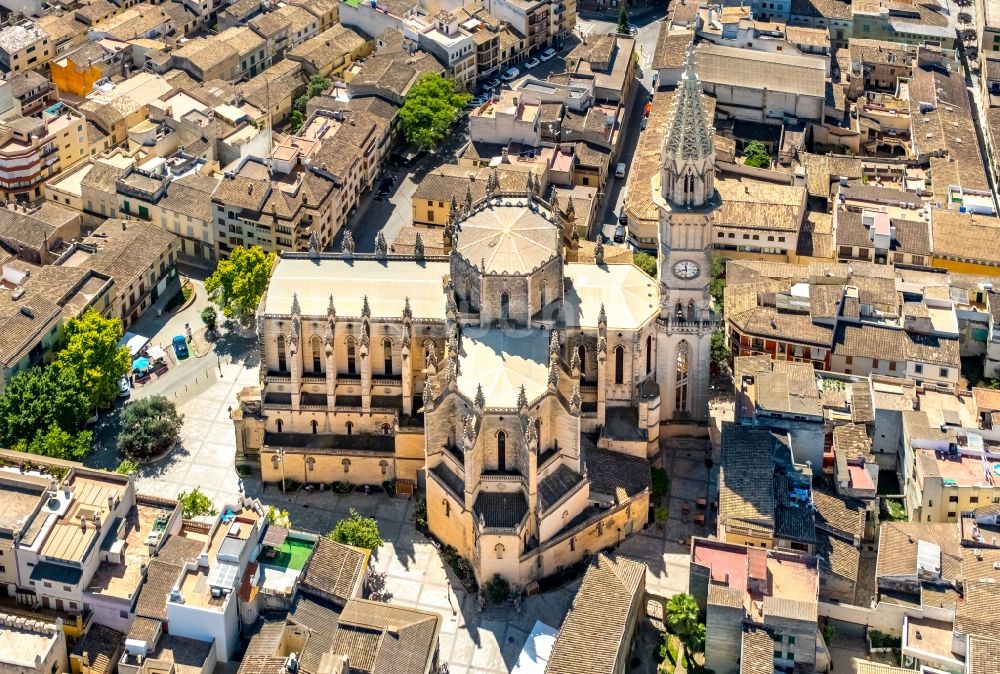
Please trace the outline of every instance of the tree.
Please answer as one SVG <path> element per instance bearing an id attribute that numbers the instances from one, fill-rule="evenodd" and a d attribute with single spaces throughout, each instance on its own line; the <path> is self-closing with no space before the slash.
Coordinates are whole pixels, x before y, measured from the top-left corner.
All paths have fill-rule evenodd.
<path id="1" fill-rule="evenodd" d="M 715 312 L 721 316 L 724 314 L 724 292 L 726 284 L 726 267 L 727 259 L 714 254 L 711 258 L 711 276 L 709 288 L 710 295 L 714 302 Z"/>
<path id="2" fill-rule="evenodd" d="M 669 491 L 669 478 L 666 471 L 663 468 L 655 467 L 651 471 L 651 491 L 653 496 L 659 499 L 666 495 Z"/>
<path id="3" fill-rule="evenodd" d="M 212 331 L 216 330 L 218 312 L 213 306 L 209 305 L 203 309 L 200 315 L 203 322 L 208 330 Z"/>
<path id="4" fill-rule="evenodd" d="M 375 550 L 381 546 L 383 542 L 380 535 L 377 521 L 373 518 L 364 517 L 351 507 L 349 516 L 337 522 L 333 530 L 328 533 L 328 538 L 339 543 Z"/>
<path id="5" fill-rule="evenodd" d="M 297 132 L 301 127 L 305 121 L 308 101 L 312 98 L 324 92 L 331 84 L 330 80 L 319 75 L 313 75 L 307 85 L 306 92 L 297 98 L 293 103 L 293 110 L 289 119 L 292 132 Z"/>
<path id="6" fill-rule="evenodd" d="M 497 604 L 502 604 L 510 597 L 511 589 L 509 582 L 496 572 L 492 578 L 483 585 L 483 591 L 486 598 L 490 603 Z"/>
<path id="7" fill-rule="evenodd" d="M 970 13 L 966 12 L 960 12 L 957 17 L 960 24 L 968 24 L 972 23 L 972 17 Z"/>
<path id="8" fill-rule="evenodd" d="M 269 524 L 288 529 L 291 527 L 290 517 L 287 510 L 282 510 L 270 504 L 267 508 L 267 518 Z"/>
<path id="9" fill-rule="evenodd" d="M 189 492 L 181 492 L 178 496 L 178 501 L 181 505 L 182 509 L 182 517 L 186 519 L 204 515 L 215 515 L 217 512 L 210 498 L 202 492 L 197 487 Z"/>
<path id="10" fill-rule="evenodd" d="M 762 142 L 754 140 L 747 144 L 743 151 L 743 155 L 746 165 L 759 168 L 769 168 L 771 164 L 771 156 L 766 147 Z"/>
<path id="11" fill-rule="evenodd" d="M 133 402 L 126 406 L 121 415 L 121 429 L 118 436 L 118 449 L 128 457 L 138 459 L 149 459 L 163 454 L 172 448 L 177 441 L 182 423 L 182 417 L 177 413 L 175 404 L 163 396 L 150 396 Z"/>
<path id="12" fill-rule="evenodd" d="M 228 258 L 220 260 L 214 272 L 205 280 L 205 287 L 211 301 L 218 305 L 227 318 L 234 318 L 244 322 L 253 316 L 267 285 L 276 257 L 274 253 L 265 253 L 258 245 L 249 248 L 237 247 L 233 250 Z"/>
<path id="13" fill-rule="evenodd" d="M 731 353 L 726 343 L 726 339 L 724 331 L 720 328 L 715 331 L 711 336 L 710 355 L 712 362 L 720 364 L 728 361 L 731 355 Z"/>
<path id="14" fill-rule="evenodd" d="M 453 124 L 457 121 L 460 111 L 471 98 L 469 94 L 462 91 L 457 87 L 455 81 L 433 73 L 428 73 L 421 76 L 410 89 L 399 112 L 399 118 L 407 142 L 412 143 L 423 149 L 432 149 L 449 136 Z"/>
<path id="15" fill-rule="evenodd" d="M 41 429 L 46 429 L 54 425 L 67 432 L 76 432 L 83 424 L 91 407 L 91 400 L 84 392 L 75 373 L 71 370 L 50 366 L 29 368 L 13 376 L 8 382 L 3 395 L 0 399 L 0 443 L 8 447 L 16 445 L 20 441 L 31 442 Z"/>
<path id="16" fill-rule="evenodd" d="M 636 252 L 633 257 L 633 264 L 649 276 L 655 279 L 658 273 L 656 259 L 647 253 L 643 252 Z"/>
<path id="17" fill-rule="evenodd" d="M 128 459 L 123 459 L 115 469 L 116 473 L 124 475 L 133 475 L 137 473 L 139 466 L 135 461 Z"/>
<path id="18" fill-rule="evenodd" d="M 629 16 L 625 5 L 623 2 L 618 17 L 617 33 L 624 35 L 631 35 L 631 26 Z"/>
<path id="19" fill-rule="evenodd" d="M 80 316 L 71 320 L 66 325 L 64 334 L 65 344 L 58 352 L 54 363 L 56 367 L 75 373 L 83 392 L 90 398 L 89 409 L 107 408 L 119 393 L 119 381 L 131 369 L 131 354 L 127 348 L 118 344 L 123 334 L 119 319 L 106 319 L 92 309 Z"/>
<path id="20" fill-rule="evenodd" d="M 692 653 L 704 649 L 705 627 L 699 620 L 699 608 L 693 596 L 685 592 L 671 597 L 665 607 L 665 621 L 670 631 L 678 637 L 684 647 L 686 660 L 690 665 Z"/>
<path id="21" fill-rule="evenodd" d="M 44 432 L 39 431 L 30 442 L 26 440 L 21 440 L 14 444 L 14 449 L 30 453 L 64 460 L 79 461 L 85 457 L 91 446 L 92 435 L 91 431 L 81 431 L 77 433 L 71 433 L 60 428 L 57 424 L 53 423 Z"/>

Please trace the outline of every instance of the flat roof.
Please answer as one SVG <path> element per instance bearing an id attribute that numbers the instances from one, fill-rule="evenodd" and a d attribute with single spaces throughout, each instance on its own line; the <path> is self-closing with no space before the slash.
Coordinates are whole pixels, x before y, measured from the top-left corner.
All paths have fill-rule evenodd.
<path id="1" fill-rule="evenodd" d="M 959 659 L 952 650 L 953 636 L 953 629 L 950 623 L 930 619 L 909 617 L 907 621 L 907 629 L 904 647 L 922 651 L 940 657 L 952 660 Z"/>
<path id="2" fill-rule="evenodd" d="M 149 548 L 145 541 L 149 535 L 158 529 L 158 521 L 169 517 L 172 512 L 171 508 L 154 506 L 137 503 L 136 507 L 128 515 L 125 522 L 125 546 L 122 552 L 122 562 L 117 564 L 106 562 L 99 566 L 87 588 L 88 592 L 95 594 L 130 599 L 138 588 L 142 578 L 143 569 L 150 559 Z"/>
<path id="3" fill-rule="evenodd" d="M 39 502 L 45 495 L 49 481 L 45 478 L 25 476 L 0 470 L 0 500 L 4 504 L 0 513 L 0 529 L 15 532 L 21 531 L 30 523 L 26 520 L 33 513 Z"/>
<path id="4" fill-rule="evenodd" d="M 36 657 L 42 654 L 43 660 L 45 655 L 52 649 L 56 642 L 54 626 L 51 631 L 43 629 L 39 631 L 17 628 L 7 624 L 0 624 L 0 663 L 30 668 L 35 666 Z"/>
<path id="5" fill-rule="evenodd" d="M 65 514 L 56 521 L 41 550 L 43 555 L 54 559 L 81 562 L 86 553 L 92 546 L 104 522 L 110 514 L 109 501 L 116 503 L 120 501 L 126 489 L 126 484 L 104 480 L 94 477 L 77 475 L 70 484 L 73 494 L 73 500 Z"/>
<path id="6" fill-rule="evenodd" d="M 482 386 L 487 407 L 516 407 L 520 391 L 523 385 L 529 402 L 536 399 L 545 392 L 547 387 L 549 331 L 528 329 L 510 331 L 491 328 L 481 330 L 468 326 L 462 333 L 458 386 L 469 399 L 475 399 L 478 385 Z"/>
<path id="7" fill-rule="evenodd" d="M 297 292 L 303 316 L 326 316 L 331 294 L 338 316 L 361 316 L 364 297 L 368 298 L 372 316 L 383 317 L 401 317 L 405 298 L 409 297 L 414 318 L 444 321 L 446 317 L 443 278 L 450 273 L 449 262 L 418 262 L 414 260 L 351 260 L 328 257 L 319 260 L 305 259 L 280 259 L 272 276 L 264 306 L 264 314 L 290 314 L 293 297 Z"/>
<path id="8" fill-rule="evenodd" d="M 569 263 L 564 266 L 564 274 L 568 282 L 564 305 L 566 328 L 596 328 L 601 307 L 605 307 L 608 329 L 633 329 L 643 325 L 659 313 L 659 290 L 658 283 L 632 264 L 610 264 L 600 265 L 580 263 Z"/>

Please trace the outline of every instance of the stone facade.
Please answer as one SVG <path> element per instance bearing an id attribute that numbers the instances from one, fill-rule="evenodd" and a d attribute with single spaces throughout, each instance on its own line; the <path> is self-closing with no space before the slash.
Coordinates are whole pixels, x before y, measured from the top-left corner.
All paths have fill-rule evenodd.
<path id="1" fill-rule="evenodd" d="M 660 294 L 661 312 L 658 324 L 658 364 L 662 390 L 661 421 L 706 421 L 711 355 L 711 335 L 716 325 L 708 293 L 711 271 L 712 213 L 720 203 L 714 187 L 715 155 L 713 135 L 702 100 L 702 90 L 694 69 L 693 52 L 689 52 L 687 66 L 674 101 L 674 106 L 662 149 L 663 170 L 652 178 L 654 201 L 660 209 L 659 254 L 661 290 Z"/>
<path id="2" fill-rule="evenodd" d="M 419 244 L 412 256 L 390 255 L 380 235 L 374 255 L 355 255 L 350 237 L 341 254 L 283 253 L 260 308 L 261 386 L 245 389 L 232 413 L 237 437 L 237 462 L 258 462 L 266 482 L 377 484 L 394 478 L 400 484 L 425 482 L 429 530 L 471 561 L 480 581 L 499 573 L 519 587 L 620 542 L 648 520 L 649 458 L 659 448 L 657 349 L 658 284 L 630 264 L 566 262 L 576 240 L 560 212 L 535 196 L 530 187 L 524 194 L 489 194 L 479 202 L 456 207 L 446 229 L 451 256 L 425 257 Z"/>

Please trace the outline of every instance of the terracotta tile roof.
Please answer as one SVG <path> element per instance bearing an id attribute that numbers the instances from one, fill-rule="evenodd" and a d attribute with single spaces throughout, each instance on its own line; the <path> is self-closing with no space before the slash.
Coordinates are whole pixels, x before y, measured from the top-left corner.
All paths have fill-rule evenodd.
<path id="1" fill-rule="evenodd" d="M 333 635 L 331 647 L 334 652 L 348 655 L 352 668 L 368 674 L 417 674 L 427 671 L 437 652 L 441 618 L 438 614 L 411 609 L 395 605 L 353 598 L 345 607 Z M 302 666 L 308 671 L 317 671 L 318 662 L 314 662 L 313 649 L 309 648 L 303 655 Z"/>
<path id="2" fill-rule="evenodd" d="M 742 633 L 740 658 L 739 662 L 740 666 L 739 674 L 774 674 L 774 636 L 764 628 L 752 625 L 744 625 Z"/>
<path id="3" fill-rule="evenodd" d="M 871 441 L 863 424 L 850 423 L 836 426 L 833 431 L 833 446 L 835 452 L 843 452 L 846 459 L 871 459 Z"/>
<path id="4" fill-rule="evenodd" d="M 689 32 L 675 33 L 670 33 L 671 23 L 664 20 L 661 24 L 651 66 L 653 69 L 670 68 L 682 68 L 685 63 L 687 49 L 693 39 L 693 33 Z"/>
<path id="5" fill-rule="evenodd" d="M 224 204 L 227 208 L 237 208 L 252 211 L 261 211 L 272 189 L 269 180 L 258 180 L 238 175 L 231 177 L 227 177 L 221 180 L 213 196 L 213 201 L 220 204 Z"/>
<path id="6" fill-rule="evenodd" d="M 303 572 L 301 583 L 303 589 L 333 601 L 343 604 L 357 595 L 366 567 L 369 553 L 363 549 L 341 544 L 325 538 L 319 538 L 315 546 L 312 555 Z"/>
<path id="7" fill-rule="evenodd" d="M 886 522 L 880 527 L 878 553 L 876 568 L 876 577 L 917 577 L 917 544 L 920 539 L 938 545 L 941 549 L 941 579 L 946 582 L 956 582 L 961 573 L 961 552 L 958 528 L 955 523 Z"/>
<path id="8" fill-rule="evenodd" d="M 183 567 L 154 559 L 148 564 L 145 580 L 140 590 L 135 610 L 137 617 L 144 617 L 163 621 L 167 620 L 166 601 L 179 576 Z"/>
<path id="9" fill-rule="evenodd" d="M 646 565 L 620 556 L 610 557 L 601 552 L 588 568 L 576 597 L 556 637 L 546 669 L 546 674 L 613 674 L 624 666 L 620 659 L 628 656 L 627 648 L 632 636 L 628 633 L 631 616 L 638 612 L 644 595 Z"/>
<path id="10" fill-rule="evenodd" d="M 156 263 L 169 247 L 176 245 L 177 237 L 155 223 L 136 220 L 109 219 L 90 236 L 85 239 L 84 243 L 96 247 L 95 252 L 87 259 L 85 266 L 113 277 L 118 292 L 123 292 Z"/>
<path id="11" fill-rule="evenodd" d="M 994 674 L 1000 671 L 1000 642 L 976 634 L 969 639 L 967 659 L 968 674 Z"/>
<path id="12" fill-rule="evenodd" d="M 725 525 L 730 519 L 742 526 L 748 525 L 770 529 L 774 528 L 776 506 L 774 490 L 772 486 L 774 473 L 772 458 L 776 444 L 781 442 L 780 438 L 763 429 L 738 429 L 735 425 L 728 423 L 723 425 L 722 436 L 719 499 L 719 522 Z"/>
<path id="13" fill-rule="evenodd" d="M 622 489 L 628 497 L 632 497 L 649 488 L 651 483 L 651 476 L 648 462 L 642 459 L 627 456 L 617 452 L 597 448 L 587 444 L 584 448 L 584 459 L 591 484 L 590 488 L 592 493 L 614 496 Z"/>
<path id="14" fill-rule="evenodd" d="M 832 221 L 832 215 L 818 211 L 808 211 L 800 229 L 797 241 L 797 252 L 799 256 L 823 258 L 832 258 L 834 253 L 834 239 Z"/>
<path id="15" fill-rule="evenodd" d="M 1000 640 L 1000 603 L 996 599 L 996 592 L 997 584 L 992 580 L 971 580 L 967 579 L 964 584 L 963 591 L 963 598 L 957 603 L 954 624 L 955 633 L 969 635 L 976 635 L 994 640 Z"/>
<path id="16" fill-rule="evenodd" d="M 73 650 L 73 654 L 79 657 L 88 670 L 89 674 L 112 674 L 117 671 L 118 659 L 123 649 L 125 636 L 120 632 L 100 624 L 96 624 L 91 627 Z"/>
<path id="17" fill-rule="evenodd" d="M 914 333 L 905 330 L 872 325 L 857 325 L 840 323 L 836 331 L 833 346 L 833 353 L 837 355 L 872 358 L 895 361 L 905 360 L 951 367 L 960 367 L 958 340 Z"/>
<path id="18" fill-rule="evenodd" d="M 1000 390 L 991 389 L 983 387 L 973 387 L 973 397 L 978 411 L 993 411 L 1000 410 Z"/>
<path id="19" fill-rule="evenodd" d="M 943 209 L 934 209 L 931 216 L 932 236 L 932 249 L 935 257 L 960 260 L 994 266 L 1000 265 L 1000 246 L 983 246 L 982 241 L 996 241 L 1000 235 L 1000 218 L 978 215 Z"/>
<path id="20" fill-rule="evenodd" d="M 285 637 L 286 630 L 290 628 L 283 622 L 264 623 L 252 637 L 244 653 L 237 674 L 282 674 L 285 670 L 286 657 L 278 654 L 280 646 Z"/>
<path id="21" fill-rule="evenodd" d="M 519 491 L 506 493 L 481 491 L 477 497 L 473 506 L 473 510 L 476 516 L 482 519 L 486 527 L 495 528 L 513 528 L 518 526 L 527 513 L 528 507 L 527 501 L 523 493 Z"/>
<path id="22" fill-rule="evenodd" d="M 817 529 L 816 554 L 819 558 L 820 568 L 834 574 L 853 581 L 857 581 L 860 558 L 860 551 L 853 545 L 825 531 Z"/>
<path id="23" fill-rule="evenodd" d="M 355 30 L 340 24 L 336 25 L 297 46 L 288 53 L 286 57 L 311 63 L 319 69 L 332 65 L 363 46 L 369 40 Z"/>
<path id="24" fill-rule="evenodd" d="M 891 218 L 890 222 L 895 231 L 890 248 L 890 252 L 903 252 L 918 255 L 929 255 L 931 251 L 930 232 L 930 227 L 928 223 L 919 221 Z M 864 225 L 861 213 L 852 211 L 841 210 L 837 213 L 836 246 L 874 247 L 869 228 Z"/>
<path id="25" fill-rule="evenodd" d="M 840 535 L 859 539 L 864 535 L 865 512 L 864 505 L 859 501 L 820 489 L 814 489 L 812 493 L 813 504 L 817 527 L 829 530 Z"/>
<path id="26" fill-rule="evenodd" d="M 138 640 L 144 641 L 150 644 L 154 643 L 157 636 L 162 630 L 163 623 L 160 620 L 138 616 L 133 619 L 132 624 L 128 633 L 128 638 Z"/>

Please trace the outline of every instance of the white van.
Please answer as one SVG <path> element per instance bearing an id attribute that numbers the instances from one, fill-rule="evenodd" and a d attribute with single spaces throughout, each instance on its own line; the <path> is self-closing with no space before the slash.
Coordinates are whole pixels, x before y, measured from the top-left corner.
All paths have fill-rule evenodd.
<path id="1" fill-rule="evenodd" d="M 625 177 L 626 173 L 626 165 L 621 162 L 617 164 L 615 171 L 615 177 L 620 179 Z"/>

